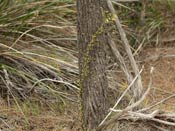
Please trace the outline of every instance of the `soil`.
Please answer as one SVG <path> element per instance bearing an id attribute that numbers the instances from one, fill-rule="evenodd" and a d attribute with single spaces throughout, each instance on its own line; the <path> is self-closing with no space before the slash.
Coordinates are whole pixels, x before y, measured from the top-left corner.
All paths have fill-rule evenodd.
<path id="1" fill-rule="evenodd" d="M 150 77 L 149 72 L 151 67 L 154 67 L 153 86 L 152 91 L 150 94 L 150 101 L 154 102 L 159 101 L 175 93 L 175 47 L 170 47 L 172 48 L 149 48 L 143 51 L 141 55 L 142 56 L 140 60 L 142 65 L 143 63 L 145 66 L 145 70 L 142 76 L 143 81 L 145 86 L 145 88 L 148 84 Z M 161 104 L 159 108 L 163 109 L 167 111 L 175 111 L 175 97 L 173 98 L 172 98 L 163 104 Z"/>
<path id="2" fill-rule="evenodd" d="M 0 102 L 0 109 L 1 107 L 0 114 L 0 130 L 5 131 L 51 131 L 78 131 L 80 130 L 79 123 L 78 111 L 75 112 L 75 107 L 77 110 L 77 105 L 71 105 L 71 108 L 66 106 L 64 112 L 59 109 L 60 110 L 53 110 L 53 112 L 50 108 L 46 107 L 43 107 L 43 109 L 39 109 L 40 111 L 38 112 L 31 108 L 26 110 L 23 108 L 22 108 L 27 119 L 27 122 L 26 119 L 24 117 L 23 113 L 20 111 L 18 107 L 11 105 L 9 107 L 5 101 L 1 99 Z"/>

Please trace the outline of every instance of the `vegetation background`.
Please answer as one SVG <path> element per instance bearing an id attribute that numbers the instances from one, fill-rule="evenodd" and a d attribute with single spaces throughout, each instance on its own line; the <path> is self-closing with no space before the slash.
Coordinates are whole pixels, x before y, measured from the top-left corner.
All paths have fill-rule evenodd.
<path id="1" fill-rule="evenodd" d="M 81 130 L 81 126 L 79 110 L 78 57 L 76 26 L 76 0 L 0 0 L 0 87 L 1 91 L 0 104 L 0 129 L 4 131 L 14 130 L 19 131 L 76 131 Z M 121 20 L 122 25 L 126 32 L 134 55 L 139 66 L 145 64 L 145 69 L 142 75 L 145 88 L 147 86 L 149 78 L 149 72 L 150 66 L 155 66 L 154 81 L 154 88 L 144 103 L 145 106 L 158 101 L 171 95 L 175 92 L 175 65 L 175 50 L 174 46 L 175 36 L 174 26 L 175 21 L 174 17 L 175 13 L 175 2 L 172 0 L 155 0 L 147 2 L 143 24 L 140 22 L 142 7 L 139 2 L 120 2 L 118 3 L 114 0 L 113 3 Z M 112 107 L 117 97 L 126 89 L 127 85 L 126 81 L 117 64 L 113 60 L 113 58 L 109 58 L 108 76 L 110 88 L 109 100 Z M 122 46 L 118 32 L 112 25 L 110 30 L 113 34 L 113 38 L 121 52 L 127 62 L 128 59 Z M 168 111 L 175 112 L 174 97 L 168 101 L 156 107 Z M 119 108 L 126 106 L 130 96 L 128 94 L 119 106 Z"/>

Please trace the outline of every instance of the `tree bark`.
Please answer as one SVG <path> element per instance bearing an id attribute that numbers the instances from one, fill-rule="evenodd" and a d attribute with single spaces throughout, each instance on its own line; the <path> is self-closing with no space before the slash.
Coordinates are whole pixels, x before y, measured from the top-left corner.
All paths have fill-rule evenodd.
<path id="1" fill-rule="evenodd" d="M 103 14 L 106 10 L 107 9 L 107 5 L 106 0 L 77 0 L 78 22 L 77 28 L 78 30 L 78 35 L 77 33 L 78 41 L 79 54 L 80 86 L 81 90 L 80 95 L 81 96 L 82 116 L 84 128 L 84 130 L 92 131 L 93 130 L 98 126 L 105 116 L 107 109 L 108 108 L 106 99 L 107 95 L 107 89 L 108 85 L 106 73 L 105 71 L 106 67 L 106 53 L 105 48 L 107 44 L 108 41 L 107 36 L 108 38 L 107 32 L 105 29 L 104 22 L 104 18 Z"/>

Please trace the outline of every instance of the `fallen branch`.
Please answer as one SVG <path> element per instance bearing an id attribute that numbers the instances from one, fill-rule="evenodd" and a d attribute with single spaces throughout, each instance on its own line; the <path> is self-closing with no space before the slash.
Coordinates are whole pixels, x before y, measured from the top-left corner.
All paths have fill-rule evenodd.
<path id="1" fill-rule="evenodd" d="M 115 109 L 118 105 L 119 103 L 129 90 L 133 85 L 137 79 L 140 74 L 141 74 L 143 70 L 143 66 L 139 73 L 133 80 L 123 93 L 120 97 L 115 104 L 112 109 Z M 103 125 L 109 116 L 111 115 L 112 111 L 110 111 L 106 116 L 102 122 L 101 122 L 99 126 Z"/>
<path id="2" fill-rule="evenodd" d="M 143 121 L 147 120 L 148 121 L 152 121 L 162 124 L 170 126 L 175 126 L 175 123 L 174 118 L 175 120 L 175 115 L 173 116 L 166 116 L 164 113 L 164 120 L 161 113 L 159 110 L 156 110 L 151 113 L 147 114 L 135 112 L 130 111 L 124 112 L 126 113 L 122 116 L 124 117 L 119 118 L 119 120 L 124 120 L 139 121 L 139 120 Z M 110 109 L 114 112 L 122 112 L 122 110 L 120 110 Z M 169 118 L 168 117 L 171 117 L 171 121 L 174 121 L 174 122 L 172 122 L 165 120 Z"/>
<path id="3" fill-rule="evenodd" d="M 152 81 L 153 76 L 153 72 L 154 68 L 152 67 L 151 66 L 150 75 L 150 80 L 148 85 L 148 89 L 146 91 L 138 101 L 122 110 L 122 111 L 115 115 L 114 117 L 107 121 L 106 120 L 112 112 L 118 103 L 118 101 L 120 101 L 125 94 L 126 90 L 128 90 L 128 88 L 127 88 L 120 98 L 108 114 L 103 121 L 102 121 L 97 129 L 97 131 L 101 131 L 100 130 L 105 128 L 109 125 L 120 119 L 124 114 L 136 107 L 140 105 L 146 97 L 150 91 L 151 90 L 153 79 Z"/>

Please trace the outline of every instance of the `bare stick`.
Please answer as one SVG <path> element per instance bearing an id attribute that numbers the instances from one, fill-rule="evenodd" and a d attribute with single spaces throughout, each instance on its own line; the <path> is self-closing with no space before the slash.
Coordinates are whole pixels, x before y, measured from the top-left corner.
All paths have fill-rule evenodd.
<path id="1" fill-rule="evenodd" d="M 127 67 L 123 58 L 117 48 L 116 45 L 109 34 L 107 35 L 109 36 L 108 43 L 109 45 L 113 54 L 115 59 L 116 59 L 117 62 L 118 60 L 120 68 L 122 69 L 127 79 L 128 83 L 131 83 L 133 78 L 132 77 Z"/>
<path id="2" fill-rule="evenodd" d="M 115 12 L 115 10 L 112 4 L 111 0 L 107 0 L 108 7 L 110 11 L 112 14 L 113 18 L 115 21 L 116 26 L 119 31 L 119 32 L 121 39 L 123 42 L 126 52 L 128 56 L 133 70 L 136 76 L 136 74 L 139 74 L 139 70 L 137 65 L 132 54 L 132 52 L 130 48 L 128 40 L 126 36 L 126 34 L 124 30 L 125 29 L 123 29 L 118 17 Z M 140 98 L 142 93 L 142 89 L 143 87 L 142 88 L 141 76 L 139 76 L 137 82 L 136 80 L 135 88 L 131 90 L 133 90 L 134 98 L 135 100 L 133 101 L 137 101 Z"/>
<path id="3" fill-rule="evenodd" d="M 172 98 L 175 97 L 175 94 L 173 94 L 168 97 L 164 99 L 163 99 L 155 104 L 150 106 L 146 108 L 144 108 L 138 111 L 139 112 L 143 112 L 151 109 L 165 102 L 166 101 L 167 101 Z"/>
<path id="4" fill-rule="evenodd" d="M 120 97 L 112 108 L 113 109 L 115 109 L 121 100 L 129 90 L 133 84 L 134 84 L 138 77 L 141 73 L 142 72 L 144 67 L 143 66 L 139 73 L 133 80 L 127 88 Z M 103 125 L 103 124 L 111 114 L 113 112 L 111 111 L 110 111 L 103 120 L 100 124 L 99 126 Z"/>
<path id="5" fill-rule="evenodd" d="M 97 131 L 102 129 L 103 128 L 104 128 L 112 123 L 116 121 L 125 113 L 133 108 L 138 107 L 136 106 L 140 105 L 141 101 L 142 103 L 143 101 L 150 91 L 152 86 L 152 83 L 153 79 L 152 81 L 153 76 L 153 72 L 154 68 L 152 67 L 151 66 L 150 75 L 150 80 L 148 85 L 148 89 L 146 91 L 142 96 L 140 99 L 141 100 L 139 100 L 133 104 L 127 107 L 123 110 L 117 114 L 111 119 L 105 122 L 106 119 L 110 116 L 108 116 L 109 114 L 108 112 L 107 118 L 105 116 L 105 120 L 102 121 L 100 125 L 99 126 Z M 112 108 L 110 113 L 111 115 L 112 111 L 113 109 L 114 111 L 114 108 Z M 125 91 L 122 95 L 122 97 L 124 93 L 125 95 Z M 139 73 L 137 76 L 140 75 Z M 118 101 L 122 98 L 121 96 L 120 99 Z M 117 104 L 118 103 L 114 104 L 117 105 Z M 125 90 L 126 91 L 128 88 Z"/>
<path id="6" fill-rule="evenodd" d="M 175 123 L 173 122 L 171 122 L 163 120 L 156 118 L 154 117 L 156 116 L 160 116 L 158 115 L 160 111 L 158 110 L 153 111 L 152 113 L 148 114 L 139 113 L 130 111 L 125 112 L 128 114 L 126 115 L 130 115 L 128 117 L 120 118 L 120 120 L 125 119 L 129 120 L 130 119 L 134 121 L 136 120 L 134 119 L 141 120 L 149 120 L 157 122 L 163 124 L 171 126 L 175 126 Z M 122 112 L 122 110 L 120 110 L 110 109 L 114 112 Z"/>
<path id="7" fill-rule="evenodd" d="M 154 67 L 151 67 L 150 74 L 150 80 L 148 85 L 148 89 L 146 91 L 138 101 L 131 105 L 126 108 L 125 110 L 129 110 L 133 108 L 138 106 L 138 104 L 139 106 L 142 101 L 143 103 L 143 101 L 146 97 L 150 91 L 152 86 L 153 80 L 153 75 Z"/>
<path id="8" fill-rule="evenodd" d="M 127 111 L 127 114 L 125 115 L 129 115 L 129 117 L 124 116 L 126 117 L 122 118 L 120 118 L 120 120 L 123 119 L 128 119 L 130 116 L 131 118 L 132 119 L 136 118 L 134 117 L 139 118 L 140 117 L 142 119 L 148 119 L 148 120 L 153 118 L 158 114 L 159 114 L 160 111 L 158 110 L 153 111 L 152 113 L 148 114 L 140 113 L 131 111 Z M 120 110 L 110 109 L 114 112 L 122 112 L 122 110 Z"/>

